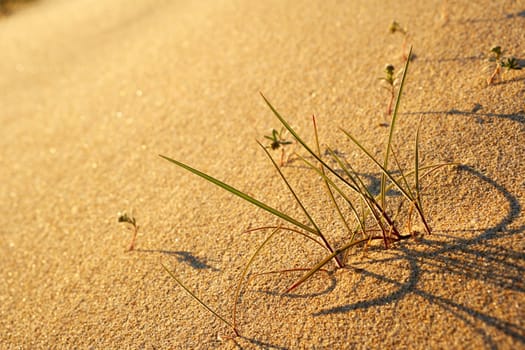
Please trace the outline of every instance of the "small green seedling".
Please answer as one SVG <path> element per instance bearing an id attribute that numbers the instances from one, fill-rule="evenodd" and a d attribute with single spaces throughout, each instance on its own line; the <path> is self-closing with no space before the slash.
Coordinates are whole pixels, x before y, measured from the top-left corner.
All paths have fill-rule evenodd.
<path id="1" fill-rule="evenodd" d="M 136 220 L 133 215 L 129 215 L 125 212 L 123 213 L 119 213 L 118 216 L 118 222 L 121 223 L 125 223 L 131 225 L 131 230 L 132 228 L 133 234 L 132 239 L 130 245 L 126 251 L 130 251 L 134 250 L 135 246 L 136 239 L 139 227 L 136 223 Z"/>
<path id="2" fill-rule="evenodd" d="M 517 59 L 513 57 L 503 57 L 503 51 L 501 46 L 495 46 L 490 49 L 488 60 L 489 64 L 488 69 L 492 69 L 492 73 L 487 80 L 487 84 L 490 85 L 499 77 L 501 73 L 501 69 L 504 68 L 508 71 L 513 70 L 522 70 Z"/>
<path id="3" fill-rule="evenodd" d="M 408 29 L 403 28 L 398 22 L 394 20 L 390 25 L 389 28 L 389 33 L 393 34 L 395 33 L 399 33 L 403 36 L 402 51 L 402 57 L 405 62 L 409 59 L 409 55 L 407 53 L 407 49 L 409 38 L 409 34 L 407 30 Z"/>
<path id="4" fill-rule="evenodd" d="M 387 106 L 386 115 L 391 118 L 393 105 L 395 98 L 395 85 L 397 81 L 396 77 L 394 75 L 395 67 L 391 64 L 387 64 L 384 70 L 385 76 L 379 79 L 385 83 L 383 87 L 389 91 L 390 96 L 389 101 Z"/>
<path id="5" fill-rule="evenodd" d="M 293 143 L 292 141 L 287 140 L 283 137 L 284 127 L 279 131 L 279 132 L 275 129 L 272 130 L 272 136 L 266 135 L 263 137 L 271 141 L 268 147 L 267 145 L 267 148 L 269 148 L 273 150 L 281 149 L 281 153 L 280 166 L 284 166 L 285 162 L 285 151 L 284 146 L 289 145 Z"/>

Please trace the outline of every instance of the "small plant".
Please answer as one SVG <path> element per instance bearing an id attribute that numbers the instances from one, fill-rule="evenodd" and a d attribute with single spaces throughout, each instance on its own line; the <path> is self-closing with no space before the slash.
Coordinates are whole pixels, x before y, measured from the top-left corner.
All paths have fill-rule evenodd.
<path id="1" fill-rule="evenodd" d="M 490 49 L 488 60 L 489 64 L 487 68 L 492 70 L 492 74 L 490 76 L 487 80 L 487 84 L 490 85 L 499 77 L 501 73 L 501 69 L 504 68 L 508 71 L 513 70 L 522 70 L 517 59 L 513 57 L 503 57 L 503 51 L 501 46 L 495 46 Z"/>
<path id="2" fill-rule="evenodd" d="M 404 61 L 407 61 L 411 55 L 407 54 L 407 49 L 409 38 L 409 34 L 407 30 L 408 29 L 403 28 L 396 20 L 392 21 L 389 27 L 389 33 L 393 34 L 398 33 L 399 33 L 403 36 L 402 49 L 402 57 Z"/>
<path id="3" fill-rule="evenodd" d="M 286 158 L 285 157 L 285 146 L 288 145 L 292 144 L 294 142 L 286 140 L 283 136 L 284 128 L 282 128 L 279 132 L 275 129 L 272 130 L 272 136 L 266 135 L 263 137 L 271 141 L 268 147 L 269 148 L 273 150 L 276 150 L 281 149 L 280 166 L 284 166 Z"/>
<path id="4" fill-rule="evenodd" d="M 275 116 L 303 149 L 310 160 L 305 157 L 298 155 L 307 167 L 318 176 L 309 179 L 320 178 L 341 225 L 348 232 L 348 240 L 338 247 L 334 247 L 292 187 L 266 147 L 259 143 L 261 147 L 304 215 L 303 219 L 293 217 L 213 177 L 174 159 L 159 155 L 166 160 L 214 184 L 273 215 L 281 221 L 280 225 L 256 228 L 249 231 L 272 230 L 262 244 L 258 247 L 241 274 L 235 293 L 232 311 L 232 322 L 228 321 L 211 309 L 179 280 L 173 272 L 163 265 L 176 282 L 209 311 L 231 328 L 237 337 L 240 333 L 236 321 L 236 305 L 239 299 L 242 284 L 246 277 L 250 266 L 265 245 L 278 233 L 284 232 L 301 235 L 326 251 L 325 257 L 312 267 L 284 292 L 287 293 L 298 287 L 318 271 L 325 271 L 324 266 L 333 261 L 337 269 L 345 266 L 346 255 L 351 247 L 368 244 L 375 240 L 381 240 L 387 249 L 394 243 L 414 236 L 416 232 L 403 233 L 397 221 L 397 214 L 393 208 L 396 201 L 387 197 L 388 190 L 395 189 L 402 195 L 398 208 L 408 204 L 407 226 L 412 228 L 412 217 L 414 212 L 428 235 L 432 232 L 425 216 L 421 196 L 421 179 L 438 168 L 452 163 L 424 166 L 419 163 L 419 125 L 415 130 L 415 140 L 413 170 L 409 171 L 401 167 L 393 147 L 393 136 L 404 84 L 410 60 L 406 59 L 404 68 L 393 110 L 389 134 L 383 159 L 376 158 L 349 133 L 341 129 L 348 139 L 365 154 L 381 173 L 380 191 L 378 195 L 373 194 L 358 171 L 329 147 L 327 148 L 330 160 L 338 164 L 338 169 L 329 165 L 321 152 L 315 118 L 313 120 L 315 139 L 315 148 L 310 147 L 272 105 L 263 94 L 262 97 Z M 278 142 L 280 134 L 276 130 L 268 139 Z M 304 270 L 292 268 L 281 272 Z M 393 69 L 387 69 L 392 73 L 390 77 L 393 85 Z M 395 167 L 391 167 L 390 159 L 394 160 Z"/>
<path id="5" fill-rule="evenodd" d="M 379 79 L 383 81 L 384 83 L 383 87 L 388 90 L 390 96 L 386 111 L 387 117 L 391 117 L 392 113 L 393 104 L 395 99 L 395 91 L 396 78 L 394 74 L 395 67 L 391 64 L 387 64 L 384 70 L 385 76 Z"/>
<path id="6" fill-rule="evenodd" d="M 139 227 L 136 223 L 136 219 L 133 215 L 129 215 L 125 212 L 123 213 L 119 213 L 118 216 L 118 222 L 128 224 L 133 232 L 132 239 L 127 251 L 133 251 L 135 247 L 135 244 L 138 231 Z"/>

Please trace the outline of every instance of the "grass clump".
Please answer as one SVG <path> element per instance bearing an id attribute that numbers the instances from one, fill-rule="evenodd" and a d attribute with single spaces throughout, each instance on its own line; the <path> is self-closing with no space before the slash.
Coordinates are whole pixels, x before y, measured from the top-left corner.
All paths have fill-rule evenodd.
<path id="1" fill-rule="evenodd" d="M 283 127 L 303 150 L 305 155 L 296 155 L 315 175 L 308 179 L 320 178 L 323 186 L 338 219 L 347 232 L 347 240 L 338 247 L 333 245 L 295 191 L 266 147 L 258 142 L 297 204 L 303 214 L 303 218 L 294 217 L 268 205 L 240 190 L 177 160 L 161 155 L 166 160 L 210 182 L 279 218 L 281 222 L 278 226 L 270 226 L 253 229 L 250 231 L 271 229 L 271 233 L 257 249 L 245 267 L 238 282 L 233 301 L 231 322 L 227 320 L 212 310 L 182 283 L 168 268 L 164 267 L 177 283 L 182 287 L 209 311 L 231 328 L 237 337 L 240 333 L 237 325 L 236 306 L 250 266 L 266 244 L 277 234 L 284 231 L 302 235 L 325 251 L 325 256 L 312 267 L 305 269 L 288 269 L 294 271 L 305 270 L 304 275 L 284 291 L 289 292 L 298 287 L 318 271 L 327 271 L 323 269 L 331 260 L 337 268 L 343 268 L 350 248 L 361 245 L 365 246 L 374 240 L 381 241 L 387 249 L 396 242 L 413 237 L 416 233 L 412 228 L 412 220 L 415 215 L 428 235 L 432 232 L 426 218 L 421 196 L 421 178 L 445 164 L 425 166 L 420 165 L 419 146 L 420 126 L 414 129 L 414 160 L 410 170 L 402 168 L 394 150 L 393 137 L 401 99 L 410 61 L 410 49 L 404 68 L 391 114 L 390 127 L 384 155 L 381 159 L 377 158 L 354 137 L 346 131 L 341 129 L 344 135 L 358 148 L 381 173 L 379 194 L 375 194 L 368 188 L 361 174 L 349 163 L 328 146 L 326 153 L 321 152 L 315 117 L 312 118 L 315 138 L 315 147 L 309 146 L 305 141 L 276 109 L 262 93 L 262 98 Z M 403 232 L 398 222 L 397 218 L 402 206 L 406 207 L 408 232 Z M 387 193 L 394 188 L 402 197 L 395 210 L 393 201 L 387 198 Z M 267 138 L 278 147 L 282 146 L 280 133 L 275 130 Z M 393 68 L 389 73 L 393 87 Z M 337 168 L 328 164 L 337 164 Z"/>

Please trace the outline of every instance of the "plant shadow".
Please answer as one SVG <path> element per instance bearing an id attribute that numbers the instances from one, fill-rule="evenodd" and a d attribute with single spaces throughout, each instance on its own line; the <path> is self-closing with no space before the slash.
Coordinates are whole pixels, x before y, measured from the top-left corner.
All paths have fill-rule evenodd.
<path id="1" fill-rule="evenodd" d="M 447 111 L 432 111 L 410 112 L 403 113 L 403 114 L 410 115 L 454 115 L 471 117 L 475 117 L 477 123 L 482 124 L 486 122 L 491 122 L 491 118 L 506 119 L 525 125 L 525 110 L 521 110 L 514 113 L 507 114 L 493 113 L 487 113 L 479 112 L 483 107 L 482 105 L 476 104 L 471 111 L 463 111 L 455 109 L 451 109 Z M 525 81 L 525 78 L 520 79 Z"/>
<path id="2" fill-rule="evenodd" d="M 420 297 L 448 312 L 481 335 L 489 348 L 497 348 L 496 342 L 485 329 L 476 328 L 475 321 L 496 329 L 524 345 L 525 345 L 525 329 L 516 322 L 501 319 L 486 312 L 480 311 L 451 298 L 438 295 L 418 286 L 419 282 L 426 271 L 423 266 L 432 268 L 470 280 L 482 280 L 486 284 L 502 289 L 525 293 L 525 284 L 522 277 L 525 273 L 525 253 L 507 248 L 503 249 L 496 244 L 498 239 L 525 233 L 525 226 L 514 228 L 509 227 L 520 215 L 522 211 L 518 198 L 506 190 L 503 186 L 474 168 L 464 165 L 457 170 L 474 177 L 489 185 L 505 198 L 509 205 L 509 210 L 499 223 L 482 231 L 471 238 L 455 237 L 446 241 L 435 239 L 431 236 L 420 240 L 417 245 L 420 249 L 415 250 L 401 244 L 397 249 L 400 255 L 389 259 L 373 261 L 372 264 L 380 264 L 397 260 L 405 260 L 408 264 L 410 272 L 408 279 L 402 282 L 392 278 L 364 269 L 360 272 L 366 277 L 394 286 L 396 290 L 388 295 L 342 305 L 322 310 L 313 315 L 318 316 L 345 313 L 355 310 L 385 305 L 399 301 L 411 295 Z M 483 249 L 476 248 L 483 244 Z"/>
<path id="3" fill-rule="evenodd" d="M 190 252 L 186 251 L 172 251 L 168 250 L 148 249 L 135 249 L 134 252 L 145 253 L 159 253 L 171 256 L 175 256 L 178 262 L 183 263 L 193 268 L 193 269 L 202 270 L 220 271 L 220 270 L 208 264 L 208 259 L 202 258 L 196 256 Z"/>
<path id="4" fill-rule="evenodd" d="M 514 13 L 508 13 L 504 15 L 501 17 L 479 18 L 459 19 L 454 21 L 460 24 L 471 24 L 475 23 L 492 22 L 490 23 L 505 21 L 516 18 L 525 18 L 525 10 L 521 10 L 523 11 L 512 12 Z"/>

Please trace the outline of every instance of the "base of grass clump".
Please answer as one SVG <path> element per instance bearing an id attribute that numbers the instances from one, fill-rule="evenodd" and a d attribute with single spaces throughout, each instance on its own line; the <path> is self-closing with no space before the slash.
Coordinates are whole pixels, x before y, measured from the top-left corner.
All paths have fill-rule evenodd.
<path id="1" fill-rule="evenodd" d="M 380 190 L 378 195 L 373 194 L 366 185 L 365 181 L 356 169 L 329 147 L 325 153 L 321 152 L 315 119 L 312 119 L 315 136 L 315 147 L 310 147 L 274 107 L 265 96 L 261 94 L 262 98 L 279 121 L 305 152 L 305 156 L 296 154 L 315 175 L 307 178 L 311 180 L 320 179 L 336 216 L 347 232 L 347 241 L 338 247 L 334 247 L 294 190 L 267 148 L 258 142 L 291 194 L 304 215 L 303 219 L 293 217 L 213 177 L 174 159 L 161 155 L 166 160 L 212 183 L 279 218 L 282 223 L 277 226 L 262 227 L 254 230 L 272 230 L 269 236 L 257 249 L 245 267 L 237 285 L 232 310 L 232 322 L 228 321 L 210 308 L 197 296 L 186 288 L 173 272 L 164 267 L 176 281 L 182 287 L 209 311 L 231 328 L 236 335 L 240 335 L 236 321 L 236 306 L 250 266 L 262 249 L 277 233 L 286 231 L 303 236 L 326 251 L 325 257 L 312 267 L 308 268 L 301 278 L 291 285 L 285 292 L 289 292 L 298 287 L 332 260 L 338 269 L 345 266 L 346 254 L 351 247 L 362 245 L 366 246 L 374 240 L 380 240 L 387 249 L 394 243 L 414 236 L 411 226 L 414 219 L 418 220 L 426 233 L 430 234 L 431 230 L 424 213 L 421 197 L 421 179 L 429 173 L 446 164 L 421 166 L 419 160 L 419 143 L 420 123 L 414 130 L 414 159 L 412 169 L 406 170 L 401 167 L 393 147 L 393 136 L 411 55 L 410 49 L 404 68 L 391 117 L 389 134 L 383 159 L 377 159 L 356 139 L 350 133 L 341 129 L 344 135 L 355 144 L 381 173 Z M 399 208 L 405 208 L 408 233 L 399 227 L 397 213 L 403 212 Z M 387 200 L 387 194 L 392 189 L 401 194 L 401 201 L 394 206 L 393 201 Z M 327 163 L 337 164 L 338 170 Z"/>

